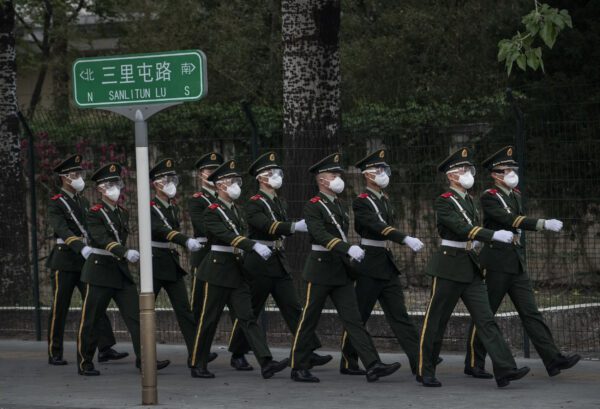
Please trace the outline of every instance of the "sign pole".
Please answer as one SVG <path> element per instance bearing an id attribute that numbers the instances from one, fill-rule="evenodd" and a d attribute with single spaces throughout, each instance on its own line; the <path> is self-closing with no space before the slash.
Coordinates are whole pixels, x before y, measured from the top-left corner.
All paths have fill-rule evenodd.
<path id="1" fill-rule="evenodd" d="M 150 210 L 149 163 L 148 150 L 148 132 L 147 123 L 141 110 L 137 109 L 135 113 L 135 138 L 136 160 L 136 172 L 138 199 L 139 246 L 140 252 L 140 316 L 142 385 L 142 404 L 147 405 L 157 404 L 157 382 L 155 329 L 155 303 L 153 285 Z"/>

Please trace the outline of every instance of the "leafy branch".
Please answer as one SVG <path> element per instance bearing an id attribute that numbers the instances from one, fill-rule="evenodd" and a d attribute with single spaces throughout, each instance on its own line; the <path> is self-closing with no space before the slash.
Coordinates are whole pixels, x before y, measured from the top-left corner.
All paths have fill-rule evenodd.
<path id="1" fill-rule="evenodd" d="M 523 17 L 521 21 L 526 30 L 522 33 L 517 30 L 517 34 L 510 39 L 502 39 L 498 44 L 498 62 L 505 62 L 505 67 L 509 77 L 515 62 L 520 69 L 524 71 L 529 67 L 535 71 L 539 68 L 545 73 L 542 56 L 542 47 L 535 44 L 535 40 L 539 37 L 548 48 L 552 49 L 556 41 L 558 34 L 566 27 L 572 28 L 572 20 L 567 10 L 560 10 L 553 8 L 546 4 L 541 4 L 536 0 L 534 0 L 535 9 Z"/>

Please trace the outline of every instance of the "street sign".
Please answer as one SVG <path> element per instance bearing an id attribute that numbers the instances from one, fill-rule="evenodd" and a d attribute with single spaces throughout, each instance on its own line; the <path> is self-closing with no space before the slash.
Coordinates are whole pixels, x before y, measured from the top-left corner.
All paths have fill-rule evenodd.
<path id="1" fill-rule="evenodd" d="M 143 104 L 180 102 L 197 100 L 203 97 L 207 91 L 206 58 L 201 50 L 187 50 L 156 53 L 76 59 L 72 71 L 74 100 L 77 106 L 85 108 L 99 108 L 115 106 L 125 106 Z"/>

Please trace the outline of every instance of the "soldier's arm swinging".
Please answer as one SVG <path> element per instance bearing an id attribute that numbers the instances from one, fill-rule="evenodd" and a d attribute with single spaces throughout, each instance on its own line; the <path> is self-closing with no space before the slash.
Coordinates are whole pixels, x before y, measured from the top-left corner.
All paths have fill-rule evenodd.
<path id="1" fill-rule="evenodd" d="M 99 210 L 95 210 L 93 208 L 88 214 L 87 223 L 88 221 L 88 230 L 92 241 L 104 250 L 109 251 L 118 257 L 123 258 L 128 250 L 123 245 L 119 244 L 115 237 L 112 235 L 110 227 Z"/>
<path id="2" fill-rule="evenodd" d="M 267 212 L 269 211 L 265 209 L 265 205 L 259 199 L 257 200 L 252 199 L 246 203 L 245 208 L 248 224 L 260 231 L 272 235 L 278 236 L 285 235 L 287 236 L 292 234 L 292 227 L 293 223 L 289 222 L 274 221 Z"/>
<path id="3" fill-rule="evenodd" d="M 218 205 L 213 205 L 206 210 L 204 217 L 204 221 L 206 229 L 219 240 L 225 242 L 234 247 L 240 248 L 245 251 L 251 251 L 255 243 L 254 241 L 249 239 L 244 236 L 236 234 L 233 230 L 228 227 L 227 223 L 219 213 Z"/>
<path id="4" fill-rule="evenodd" d="M 486 191 L 481 197 L 481 205 L 484 211 L 485 218 L 490 218 L 509 229 L 512 228 L 516 228 L 526 230 L 539 230 L 538 226 L 541 219 L 537 219 L 519 215 L 512 212 L 508 213 L 500 201 L 498 197 L 491 191 Z"/>
<path id="5" fill-rule="evenodd" d="M 324 215 L 320 208 L 322 204 L 309 202 L 304 209 L 305 220 L 308 227 L 308 231 L 315 243 L 320 245 L 331 251 L 346 255 L 351 246 L 349 243 L 345 242 L 340 238 L 328 232 L 325 227 L 326 220 Z"/>
<path id="6" fill-rule="evenodd" d="M 450 198 L 438 197 L 434 203 L 434 209 L 436 213 L 437 223 L 443 224 L 447 228 L 466 241 L 471 240 L 475 240 L 487 242 L 491 241 L 495 231 L 478 226 L 473 226 L 469 225 L 453 204 Z"/>
<path id="7" fill-rule="evenodd" d="M 370 233 L 381 236 L 383 240 L 390 240 L 394 242 L 402 244 L 407 235 L 399 230 L 380 220 L 372 205 L 369 203 L 367 198 L 358 197 L 353 202 L 354 220 L 356 225 L 360 224 L 361 228 L 368 230 Z"/>
<path id="8" fill-rule="evenodd" d="M 56 235 L 68 245 L 70 249 L 79 254 L 85 245 L 81 237 L 78 236 L 82 233 L 77 234 L 70 229 L 67 222 L 65 213 L 57 200 L 52 200 L 48 208 L 48 219 L 51 227 Z"/>

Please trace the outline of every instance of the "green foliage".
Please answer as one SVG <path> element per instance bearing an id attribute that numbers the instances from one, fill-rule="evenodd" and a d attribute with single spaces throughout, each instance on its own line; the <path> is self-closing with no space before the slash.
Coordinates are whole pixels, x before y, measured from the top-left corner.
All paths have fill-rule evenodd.
<path id="1" fill-rule="evenodd" d="M 535 71 L 539 68 L 544 72 L 544 66 L 542 56 L 542 48 L 539 46 L 535 47 L 535 40 L 539 37 L 548 48 L 552 49 L 556 41 L 558 34 L 566 27 L 573 28 L 572 20 L 568 11 L 564 9 L 559 11 L 558 9 L 552 8 L 547 4 L 540 4 L 535 0 L 535 9 L 523 17 L 521 21 L 527 30 L 523 33 L 519 32 L 510 39 L 503 39 L 499 41 L 497 58 L 498 62 L 504 62 L 508 77 L 511 74 L 514 63 L 524 72 L 528 67 Z"/>

